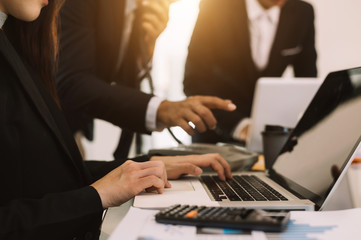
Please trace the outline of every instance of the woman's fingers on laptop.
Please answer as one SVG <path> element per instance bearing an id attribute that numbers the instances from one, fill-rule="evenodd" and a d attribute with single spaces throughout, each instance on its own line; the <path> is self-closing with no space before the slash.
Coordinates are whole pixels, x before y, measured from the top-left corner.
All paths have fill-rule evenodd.
<path id="1" fill-rule="evenodd" d="M 171 179 L 176 179 L 180 177 L 182 175 L 189 174 L 194 175 L 198 175 L 202 173 L 202 169 L 196 165 L 192 163 L 191 162 L 191 158 L 188 156 L 155 156 L 151 157 L 150 162 L 153 161 L 161 161 L 164 163 L 168 178 Z"/>
<path id="2" fill-rule="evenodd" d="M 168 157 L 164 156 L 153 156 L 150 161 L 163 161 L 165 165 L 167 173 L 169 179 L 174 179 L 178 178 L 182 175 L 186 174 L 195 175 L 199 175 L 203 172 L 200 167 L 210 167 L 218 173 L 220 179 L 224 180 L 227 178 L 231 179 L 232 177 L 231 170 L 229 165 L 224 158 L 223 158 L 217 153 L 210 154 L 195 155 L 179 156 L 172 156 Z"/>
<path id="3" fill-rule="evenodd" d="M 179 163 L 169 164 L 169 167 L 167 167 L 167 173 L 169 174 L 169 178 L 174 179 L 176 179 L 183 175 L 189 174 L 190 175 L 195 175 L 195 176 L 199 175 L 203 172 L 201 168 L 191 163 L 187 162 L 177 162 Z"/>
<path id="4" fill-rule="evenodd" d="M 165 165 L 162 161 L 151 161 L 153 162 L 147 161 L 149 162 L 145 162 L 140 166 L 142 169 L 142 171 L 138 171 L 134 173 L 136 177 L 140 179 L 143 178 L 150 176 L 154 176 L 159 178 L 160 179 L 164 182 L 164 187 L 168 188 L 169 186 L 170 188 L 170 184 L 167 179 L 167 174 L 166 170 Z"/>
<path id="5" fill-rule="evenodd" d="M 227 178 L 232 178 L 231 171 L 229 164 L 222 158 L 220 154 L 216 153 L 211 153 L 213 154 L 208 154 L 200 155 L 201 159 L 198 160 L 200 165 L 201 164 L 206 163 L 208 167 L 209 166 L 212 167 L 213 170 L 217 172 L 220 179 L 224 181 Z"/>
<path id="6" fill-rule="evenodd" d="M 227 178 L 231 179 L 232 177 L 230 165 L 228 163 L 220 154 L 216 153 L 212 153 L 208 154 L 196 155 L 191 155 L 191 162 L 196 165 L 202 167 L 210 167 L 215 171 L 218 173 L 220 179 L 222 180 L 226 180 L 226 178 Z"/>
<path id="7" fill-rule="evenodd" d="M 106 208 L 119 205 L 127 201 L 134 196 L 144 190 L 149 191 L 157 191 L 158 193 L 162 193 L 165 187 L 170 187 L 169 182 L 168 184 L 164 163 L 160 162 L 149 162 L 139 163 L 128 160 L 123 164 L 109 173 L 105 176 L 92 184 L 90 185 L 97 190 L 102 202 L 103 208 Z"/>
<path id="8" fill-rule="evenodd" d="M 218 153 L 214 153 L 212 154 L 205 154 L 208 155 L 213 155 L 216 160 L 217 161 L 221 164 L 224 169 L 225 174 L 226 178 L 231 179 L 232 179 L 231 167 L 230 166 L 226 160 L 219 154 Z"/>

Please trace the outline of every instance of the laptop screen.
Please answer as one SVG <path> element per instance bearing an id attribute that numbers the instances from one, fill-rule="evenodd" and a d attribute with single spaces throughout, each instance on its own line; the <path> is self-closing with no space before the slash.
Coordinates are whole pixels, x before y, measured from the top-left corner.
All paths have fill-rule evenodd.
<path id="1" fill-rule="evenodd" d="M 321 207 L 340 174 L 347 165 L 359 143 L 361 132 L 361 68 L 357 68 L 330 73 L 323 83 L 295 128 L 287 142 L 280 153 L 270 172 L 271 177 L 289 190 L 297 194 L 301 197 L 309 199 L 315 203 L 317 208 Z"/>

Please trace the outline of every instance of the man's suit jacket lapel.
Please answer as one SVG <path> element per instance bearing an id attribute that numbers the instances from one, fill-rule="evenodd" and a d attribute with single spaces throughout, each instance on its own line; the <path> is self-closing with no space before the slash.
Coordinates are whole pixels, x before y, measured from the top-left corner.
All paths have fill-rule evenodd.
<path id="1" fill-rule="evenodd" d="M 230 5 L 229 12 L 229 13 L 232 17 L 231 18 L 231 22 L 233 25 L 236 42 L 240 45 L 238 45 L 241 49 L 243 56 L 241 57 L 247 59 L 247 61 L 251 59 L 251 51 L 249 45 L 250 39 L 250 35 L 248 29 L 248 19 L 246 9 L 245 1 L 244 0 L 238 1 L 240 0 L 233 0 L 233 5 Z M 243 55 L 246 54 L 246 56 Z"/>
<path id="2" fill-rule="evenodd" d="M 14 70 L 21 84 L 29 96 L 39 113 L 56 137 L 61 146 L 65 152 L 72 161 L 77 170 L 80 172 L 79 166 L 75 163 L 74 158 L 70 151 L 51 114 L 46 103 L 44 101 L 28 70 L 26 68 L 21 59 L 3 32 L 0 29 L 0 50 L 8 61 Z"/>
<path id="3" fill-rule="evenodd" d="M 266 74 L 269 70 L 274 68 L 272 64 L 281 61 L 280 57 L 281 55 L 281 51 L 285 49 L 292 48 L 296 48 L 300 46 L 289 45 L 293 38 L 290 33 L 292 33 L 296 26 L 296 18 L 294 17 L 295 11 L 289 8 L 293 6 L 291 6 L 291 1 L 288 1 L 281 9 L 279 23 L 271 50 L 268 64 L 265 70 Z M 293 43 L 297 45 L 297 42 Z"/>
<path id="4" fill-rule="evenodd" d="M 230 5 L 229 13 L 232 17 L 231 22 L 234 27 L 235 41 L 238 44 L 234 47 L 236 51 L 240 53 L 238 55 L 241 62 L 240 64 L 244 65 L 247 70 L 249 76 L 245 77 L 242 81 L 246 79 L 251 81 L 252 86 L 254 81 L 255 77 L 258 73 L 258 71 L 254 63 L 252 56 L 250 45 L 251 40 L 250 35 L 248 24 L 248 17 L 246 8 L 246 4 L 245 0 L 233 0 L 233 5 Z"/>

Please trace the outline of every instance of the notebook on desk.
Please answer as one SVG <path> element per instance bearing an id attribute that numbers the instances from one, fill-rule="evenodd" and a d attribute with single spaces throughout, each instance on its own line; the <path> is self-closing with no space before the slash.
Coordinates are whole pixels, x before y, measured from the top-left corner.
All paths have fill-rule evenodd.
<path id="1" fill-rule="evenodd" d="M 300 118 L 318 89 L 322 82 L 322 80 L 317 78 L 260 78 L 256 84 L 251 113 L 251 123 L 248 136 L 246 143 L 247 149 L 254 152 L 263 152 L 262 141 L 262 137 L 261 133 L 264 129 L 266 125 L 278 125 L 290 128 L 294 128 Z"/>
<path id="2" fill-rule="evenodd" d="M 330 73 L 319 89 L 278 156 L 273 166 L 268 173 L 241 173 L 233 178 L 240 183 L 233 181 L 209 183 L 220 188 L 216 190 L 209 190 L 204 181 L 213 181 L 214 177 L 208 175 L 202 180 L 197 177 L 186 177 L 180 180 L 172 181 L 173 187 L 165 190 L 164 194 L 148 193 L 141 193 L 135 197 L 134 206 L 142 208 L 163 208 L 175 204 L 188 204 L 212 206 L 226 206 L 274 209 L 284 209 L 321 210 L 326 206 L 353 159 L 356 151 L 360 144 L 361 128 L 361 68 L 357 68 Z M 222 191 L 227 186 L 236 186 L 235 190 Z M 247 185 L 253 189 L 247 191 Z M 256 196 L 251 196 L 253 191 Z"/>

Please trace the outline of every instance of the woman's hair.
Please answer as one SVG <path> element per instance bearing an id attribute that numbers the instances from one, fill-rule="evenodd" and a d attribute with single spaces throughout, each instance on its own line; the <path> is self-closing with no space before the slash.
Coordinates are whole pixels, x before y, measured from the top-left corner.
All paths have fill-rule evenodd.
<path id="1" fill-rule="evenodd" d="M 10 40 L 13 42 L 15 47 L 19 53 L 32 68 L 39 74 L 41 79 L 45 86 L 59 105 L 54 82 L 58 50 L 58 14 L 64 0 L 50 0 L 48 5 L 42 9 L 39 17 L 34 22 L 25 22 L 10 16 L 6 22 L 3 28 Z"/>

